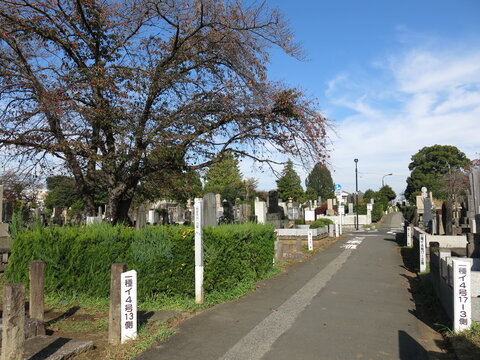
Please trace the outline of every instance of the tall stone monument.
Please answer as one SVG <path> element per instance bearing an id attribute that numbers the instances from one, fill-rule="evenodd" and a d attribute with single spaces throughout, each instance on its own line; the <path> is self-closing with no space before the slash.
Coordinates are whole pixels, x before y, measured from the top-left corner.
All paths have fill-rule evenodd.
<path id="1" fill-rule="evenodd" d="M 204 195 L 203 200 L 203 216 L 202 220 L 203 226 L 216 226 L 218 222 L 217 221 L 217 200 L 215 194 L 211 193 L 208 193 Z"/>

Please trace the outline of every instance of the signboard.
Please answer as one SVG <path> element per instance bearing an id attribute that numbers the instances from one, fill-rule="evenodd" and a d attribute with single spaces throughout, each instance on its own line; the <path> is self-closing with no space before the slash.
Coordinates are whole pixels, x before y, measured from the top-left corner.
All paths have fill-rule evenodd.
<path id="1" fill-rule="evenodd" d="M 426 235 L 424 234 L 420 234 L 419 238 L 419 242 L 420 262 L 420 272 L 422 272 L 426 271 Z"/>
<path id="2" fill-rule="evenodd" d="M 195 198 L 194 203 L 194 214 L 195 256 L 195 297 L 197 303 L 203 303 L 204 299 L 203 288 L 203 276 L 204 278 L 203 269 L 203 242 L 202 235 L 203 199 L 199 198 Z"/>
<path id="3" fill-rule="evenodd" d="M 129 271 L 121 274 L 121 315 L 121 342 L 122 344 L 128 340 L 135 339 L 137 336 L 137 274 L 135 270 Z"/>
<path id="4" fill-rule="evenodd" d="M 466 261 L 453 259 L 453 289 L 454 311 L 454 331 L 461 331 L 470 328 L 472 320 L 471 299 L 471 264 Z"/>
<path id="5" fill-rule="evenodd" d="M 337 192 L 341 192 L 342 188 L 340 184 L 336 184 L 335 186 L 334 184 L 334 191 Z"/>
<path id="6" fill-rule="evenodd" d="M 313 250 L 313 234 L 311 230 L 309 230 L 308 233 L 308 250 L 311 251 Z"/>
<path id="7" fill-rule="evenodd" d="M 367 206 L 367 211 L 373 211 L 373 204 L 372 203 L 368 203 Z"/>
<path id="8" fill-rule="evenodd" d="M 338 207 L 338 211 L 340 215 L 344 215 L 345 213 L 345 207 L 343 205 L 339 205 Z"/>
<path id="9" fill-rule="evenodd" d="M 406 232 L 407 246 L 410 247 L 412 246 L 412 228 L 409 224 L 406 228 Z"/>

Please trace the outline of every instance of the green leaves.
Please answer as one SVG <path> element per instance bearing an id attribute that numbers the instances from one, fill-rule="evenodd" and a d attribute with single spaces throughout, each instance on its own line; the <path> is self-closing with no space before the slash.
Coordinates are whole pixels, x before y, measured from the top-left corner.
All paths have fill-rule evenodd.
<path id="1" fill-rule="evenodd" d="M 296 201 L 301 200 L 304 193 L 299 175 L 296 172 L 293 167 L 293 162 L 289 159 L 283 170 L 281 176 L 277 181 L 277 185 L 279 196 L 283 201 L 288 201 L 289 197 Z"/>
<path id="2" fill-rule="evenodd" d="M 137 270 L 139 279 L 138 292 L 141 299 L 159 294 L 172 295 L 194 295 L 194 232 L 192 227 L 178 226 L 145 227 L 141 231 L 118 225 L 99 224 L 85 227 L 39 227 L 20 233 L 13 245 L 7 275 L 8 281 L 19 282 L 28 282 L 28 263 L 33 260 L 41 260 L 46 262 L 46 292 L 53 293 L 60 291 L 99 297 L 106 297 L 109 293 L 111 263 L 126 262 L 127 268 Z M 204 229 L 205 267 L 205 292 L 226 290 L 235 287 L 240 281 L 254 281 L 260 279 L 272 269 L 275 236 L 273 227 L 255 224 L 244 224 L 240 225 L 226 225 Z"/>
<path id="3" fill-rule="evenodd" d="M 305 181 L 306 189 L 306 193 L 307 199 L 316 200 L 320 195 L 322 199 L 334 198 L 334 190 L 333 192 L 334 185 L 331 174 L 326 165 L 321 163 L 317 163 L 307 177 Z"/>
<path id="4" fill-rule="evenodd" d="M 422 187 L 424 186 L 433 193 L 433 196 L 439 199 L 446 199 L 447 193 L 442 177 L 452 171 L 464 168 L 469 165 L 470 161 L 463 152 L 454 146 L 444 145 L 434 145 L 429 147 L 424 147 L 411 157 L 412 161 L 409 165 L 409 170 L 411 170 L 411 174 L 407 179 L 407 187 L 405 191 L 405 197 L 414 203 L 415 195 L 419 194 Z"/>

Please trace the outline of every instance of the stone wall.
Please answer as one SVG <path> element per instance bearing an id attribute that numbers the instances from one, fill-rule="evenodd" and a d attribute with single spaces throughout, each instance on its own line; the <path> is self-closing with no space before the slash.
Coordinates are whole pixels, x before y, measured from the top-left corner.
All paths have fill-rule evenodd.
<path id="1" fill-rule="evenodd" d="M 464 261 L 468 261 L 472 264 L 471 271 L 471 294 L 472 320 L 480 321 L 480 259 L 462 258 L 452 256 L 451 249 L 441 248 L 435 248 L 430 249 L 430 270 L 435 290 L 442 305 L 448 316 L 453 320 L 453 259 L 460 259 Z"/>

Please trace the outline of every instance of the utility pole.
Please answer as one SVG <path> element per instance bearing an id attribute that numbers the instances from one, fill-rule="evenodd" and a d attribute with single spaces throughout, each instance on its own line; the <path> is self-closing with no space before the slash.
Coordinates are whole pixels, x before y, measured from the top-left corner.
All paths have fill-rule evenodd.
<path id="1" fill-rule="evenodd" d="M 355 227 L 357 231 L 359 229 L 359 225 L 358 206 L 358 169 L 357 167 L 358 159 L 354 159 L 355 165 L 355 170 L 356 188 L 356 218 Z"/>

